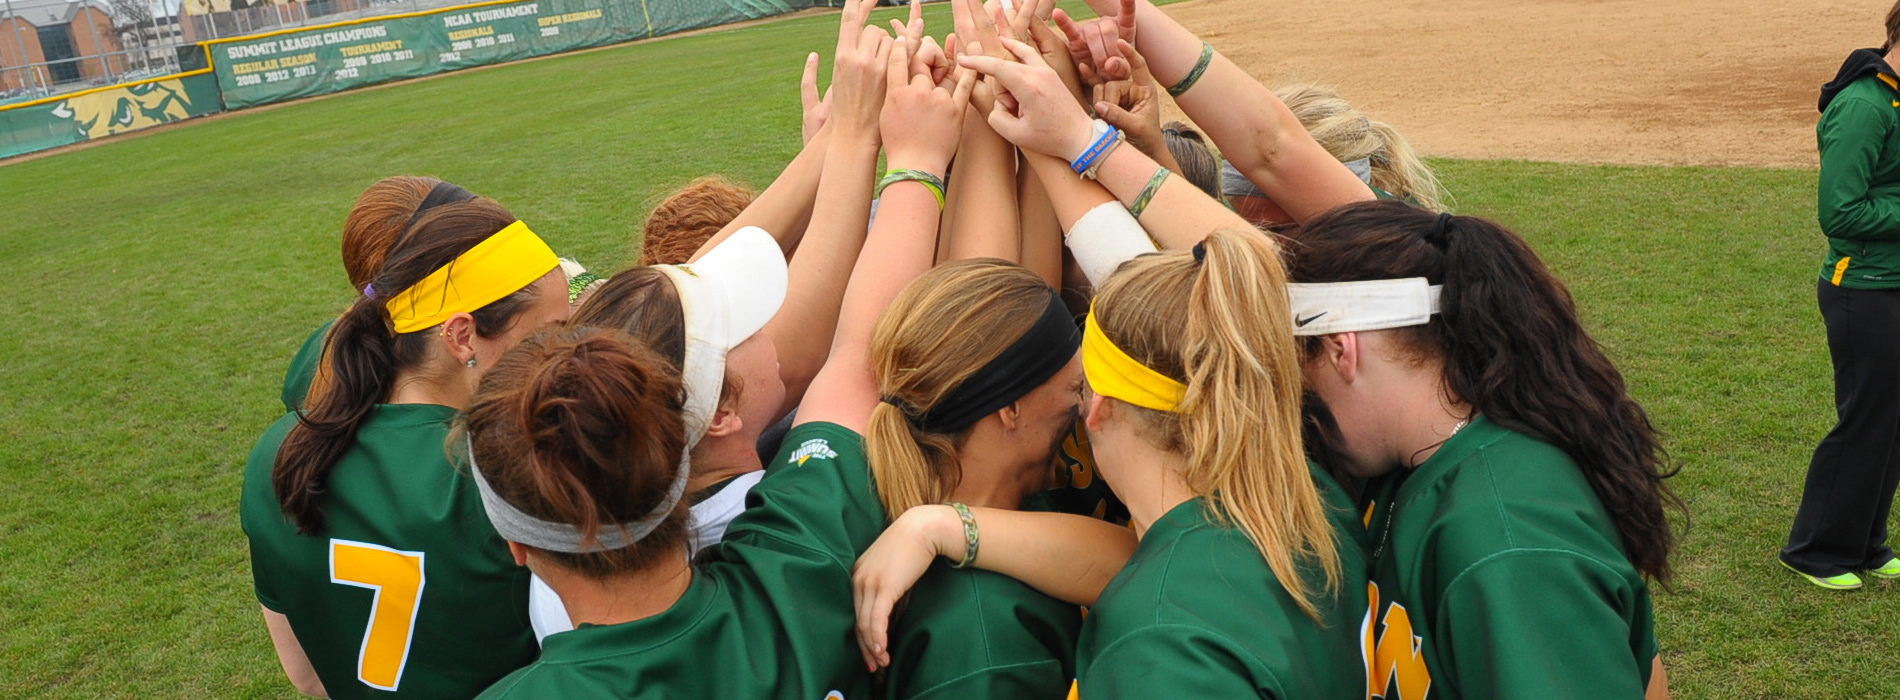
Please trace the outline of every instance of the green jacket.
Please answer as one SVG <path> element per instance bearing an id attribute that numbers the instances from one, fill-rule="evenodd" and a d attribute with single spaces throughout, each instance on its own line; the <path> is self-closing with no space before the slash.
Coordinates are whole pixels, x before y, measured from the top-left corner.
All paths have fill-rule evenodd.
<path id="1" fill-rule="evenodd" d="M 1900 289 L 1900 89 L 1896 89 L 1894 71 L 1882 61 L 1876 64 L 1856 52 L 1859 61 L 1852 74 L 1831 94 L 1824 94 L 1823 114 L 1817 126 L 1820 166 L 1818 198 L 1818 222 L 1829 240 L 1829 250 L 1822 269 L 1822 279 L 1839 286 L 1858 289 Z"/>

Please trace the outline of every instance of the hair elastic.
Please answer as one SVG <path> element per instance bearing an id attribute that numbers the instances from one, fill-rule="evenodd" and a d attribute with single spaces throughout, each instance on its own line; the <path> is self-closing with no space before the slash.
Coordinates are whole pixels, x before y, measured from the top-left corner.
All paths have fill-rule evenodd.
<path id="1" fill-rule="evenodd" d="M 1195 243 L 1191 250 L 1194 260 L 1198 263 L 1204 263 L 1206 254 L 1205 240 Z"/>
<path id="2" fill-rule="evenodd" d="M 1449 227 L 1455 216 L 1448 212 L 1442 212 L 1437 217 L 1432 230 L 1426 240 L 1436 246 L 1443 248 L 1448 242 Z"/>
<path id="3" fill-rule="evenodd" d="M 905 411 L 911 425 L 924 432 L 944 434 L 956 433 L 974 424 L 984 417 L 1017 401 L 1056 374 L 1073 358 L 1082 341 L 1073 318 L 1056 290 L 1049 287 L 1047 304 L 1042 315 L 1018 339 L 961 384 L 951 390 L 933 407 L 919 415 Z"/>

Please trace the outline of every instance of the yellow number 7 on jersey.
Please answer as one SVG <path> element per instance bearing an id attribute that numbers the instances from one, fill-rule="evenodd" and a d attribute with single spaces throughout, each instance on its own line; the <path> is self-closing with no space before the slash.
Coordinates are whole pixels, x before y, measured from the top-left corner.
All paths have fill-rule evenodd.
<path id="1" fill-rule="evenodd" d="M 332 538 L 330 550 L 331 582 L 371 589 L 376 592 L 358 663 L 358 679 L 369 686 L 388 691 L 397 690 L 409 652 L 414 625 L 424 585 L 424 553 L 401 551 L 377 545 Z"/>

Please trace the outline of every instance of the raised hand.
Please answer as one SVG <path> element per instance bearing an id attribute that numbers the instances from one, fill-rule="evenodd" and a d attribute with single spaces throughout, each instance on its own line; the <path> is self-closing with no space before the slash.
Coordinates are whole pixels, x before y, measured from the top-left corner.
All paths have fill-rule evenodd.
<path id="1" fill-rule="evenodd" d="M 961 139 L 963 119 L 976 78 L 972 71 L 958 71 L 955 82 L 936 83 L 930 70 L 913 70 L 914 47 L 908 36 L 896 39 L 886 55 L 886 82 L 888 86 L 880 121 L 888 163 L 891 170 L 918 169 L 943 177 Z"/>
<path id="2" fill-rule="evenodd" d="M 1006 39 L 1001 41 L 1019 62 L 1011 62 L 987 56 L 964 56 L 959 59 L 960 64 L 983 74 L 1014 96 L 1016 104 L 1012 106 L 999 100 L 989 113 L 988 120 L 994 130 L 1021 148 L 1071 161 L 1088 148 L 1093 139 L 1093 126 L 1089 117 L 1079 106 L 1058 75 L 1043 59 L 1035 48 L 1021 42 Z"/>
<path id="3" fill-rule="evenodd" d="M 802 132 L 803 142 L 808 144 L 827 122 L 829 115 L 829 90 L 821 97 L 817 87 L 820 58 L 819 54 L 813 52 L 807 57 L 801 82 Z"/>
<path id="4" fill-rule="evenodd" d="M 1146 62 L 1126 39 L 1118 42 L 1118 51 L 1130 64 L 1132 74 L 1130 79 L 1110 81 L 1095 87 L 1095 112 L 1103 120 L 1125 132 L 1129 142 L 1145 153 L 1166 164 L 1160 155 L 1166 153 L 1161 124 L 1160 90 L 1149 72 Z"/>
<path id="5" fill-rule="evenodd" d="M 834 120 L 836 133 L 848 137 L 877 139 L 879 118 L 886 91 L 887 61 L 892 45 L 891 37 L 882 30 L 864 23 L 878 0 L 845 0 L 841 18 L 839 39 L 835 57 L 830 97 L 827 101 L 828 119 Z"/>
<path id="6" fill-rule="evenodd" d="M 1131 75 L 1128 60 L 1119 53 L 1118 42 L 1124 40 L 1132 44 L 1136 35 L 1136 0 L 1119 0 L 1116 14 L 1082 22 L 1076 21 L 1063 10 L 1056 10 L 1051 14 L 1056 24 L 1066 38 L 1072 59 L 1078 66 L 1079 75 L 1085 84 L 1092 86 L 1113 80 L 1128 79 Z"/>

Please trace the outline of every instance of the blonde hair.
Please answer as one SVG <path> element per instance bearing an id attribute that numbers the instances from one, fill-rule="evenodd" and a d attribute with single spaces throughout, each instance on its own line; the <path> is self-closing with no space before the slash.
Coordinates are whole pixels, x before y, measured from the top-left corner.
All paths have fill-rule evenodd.
<path id="1" fill-rule="evenodd" d="M 1049 305 L 1050 289 L 1040 277 L 1017 265 L 993 258 L 952 262 L 934 268 L 909 284 L 885 311 L 875 327 L 870 348 L 871 365 L 880 395 L 904 404 L 904 409 L 886 400 L 873 409 L 866 432 L 866 450 L 880 499 L 892 519 L 914 506 L 945 502 L 961 478 L 956 452 L 970 430 L 952 434 L 924 432 L 911 423 L 908 415 L 920 415 L 933 409 L 944 397 L 997 357 L 1040 318 Z"/>
<path id="2" fill-rule="evenodd" d="M 1371 185 L 1401 198 L 1410 198 L 1423 207 L 1436 211 L 1444 211 L 1446 194 L 1430 168 L 1402 135 L 1390 125 L 1370 118 L 1347 102 L 1335 88 L 1313 84 L 1294 84 L 1279 88 L 1275 92 L 1309 132 L 1330 153 L 1342 163 L 1369 158 L 1372 174 Z"/>
<path id="3" fill-rule="evenodd" d="M 1287 274 L 1273 245 L 1259 234 L 1217 230 L 1206 239 L 1203 263 L 1184 250 L 1144 256 L 1124 264 L 1104 285 L 1095 301 L 1096 320 L 1107 337 L 1137 361 L 1188 386 L 1178 412 L 1163 412 L 1123 403 L 1116 408 L 1133 413 L 1138 433 L 1158 447 L 1186 455 L 1183 481 L 1216 520 L 1246 533 L 1291 598 L 1311 617 L 1319 617 L 1310 583 L 1298 566 L 1315 562 L 1325 571 L 1325 595 L 1335 596 L 1343 579 L 1334 532 L 1303 454 L 1301 413 L 1302 381 L 1287 294 Z"/>

